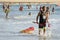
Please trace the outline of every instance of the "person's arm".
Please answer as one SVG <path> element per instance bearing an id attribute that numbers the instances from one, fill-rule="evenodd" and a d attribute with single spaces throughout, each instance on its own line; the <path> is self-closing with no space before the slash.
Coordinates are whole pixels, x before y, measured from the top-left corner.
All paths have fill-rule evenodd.
<path id="1" fill-rule="evenodd" d="M 38 22 L 38 18 L 40 15 L 40 14 L 39 12 L 36 18 L 36 22 Z"/>
<path id="2" fill-rule="evenodd" d="M 49 18 L 49 13 L 47 13 L 46 18 L 47 16 L 46 21 L 48 23 L 48 27 L 50 27 L 50 24 L 48 20 Z"/>
<path id="3" fill-rule="evenodd" d="M 46 22 L 49 23 L 48 21 L 49 13 L 47 13 L 46 16 Z"/>

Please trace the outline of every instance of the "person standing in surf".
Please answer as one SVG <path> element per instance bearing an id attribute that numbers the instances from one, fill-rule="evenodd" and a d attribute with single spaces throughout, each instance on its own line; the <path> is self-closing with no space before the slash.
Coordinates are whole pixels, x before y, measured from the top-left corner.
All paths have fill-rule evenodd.
<path id="1" fill-rule="evenodd" d="M 7 5 L 3 4 L 3 10 L 6 14 L 6 18 L 8 18 L 9 8 L 10 10 L 9 5 L 10 4 Z"/>
<path id="2" fill-rule="evenodd" d="M 52 11 L 54 14 L 54 8 L 53 6 Z"/>
<path id="3" fill-rule="evenodd" d="M 44 6 L 42 7 L 41 7 L 39 12 L 36 18 L 36 22 L 38 23 L 38 17 L 39 19 L 39 34 L 42 35 L 43 34 L 44 35 L 46 31 L 46 22 L 48 22 L 48 13 L 46 13 L 46 7 Z"/>

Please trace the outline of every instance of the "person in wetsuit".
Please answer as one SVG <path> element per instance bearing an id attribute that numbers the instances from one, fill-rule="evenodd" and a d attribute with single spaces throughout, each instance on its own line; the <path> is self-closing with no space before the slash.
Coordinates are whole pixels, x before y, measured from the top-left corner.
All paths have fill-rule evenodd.
<path id="1" fill-rule="evenodd" d="M 38 17 L 39 19 L 39 34 L 42 34 L 40 33 L 45 34 L 46 30 L 45 26 L 46 28 L 46 21 L 48 21 L 48 14 L 46 12 L 46 7 L 44 6 L 40 8 L 40 12 L 38 14 L 36 18 L 36 22 L 38 23 Z"/>

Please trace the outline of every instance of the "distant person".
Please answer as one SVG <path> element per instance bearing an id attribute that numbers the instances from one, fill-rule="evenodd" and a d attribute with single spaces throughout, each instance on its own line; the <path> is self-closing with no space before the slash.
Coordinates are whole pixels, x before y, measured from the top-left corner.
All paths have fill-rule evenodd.
<path id="1" fill-rule="evenodd" d="M 31 4 L 25 6 L 29 7 L 27 8 L 30 9 L 31 8 Z"/>
<path id="2" fill-rule="evenodd" d="M 54 6 L 52 9 L 52 12 L 54 12 Z"/>
<path id="3" fill-rule="evenodd" d="M 46 32 L 46 22 L 48 22 L 48 13 L 46 13 L 46 7 L 44 6 L 42 7 L 41 7 L 39 12 L 36 18 L 36 22 L 38 23 L 38 17 L 39 19 L 39 34 L 45 34 Z"/>
<path id="4" fill-rule="evenodd" d="M 21 5 L 19 9 L 21 11 L 23 11 L 23 6 Z"/>
<path id="5" fill-rule="evenodd" d="M 3 11 L 5 8 L 3 4 L 3 6 Z"/>
<path id="6" fill-rule="evenodd" d="M 28 15 L 32 16 L 31 15 L 31 13 L 30 11 Z"/>
<path id="7" fill-rule="evenodd" d="M 3 10 L 6 14 L 6 18 L 8 18 L 9 8 L 10 10 L 9 5 L 4 5 L 3 3 Z"/>

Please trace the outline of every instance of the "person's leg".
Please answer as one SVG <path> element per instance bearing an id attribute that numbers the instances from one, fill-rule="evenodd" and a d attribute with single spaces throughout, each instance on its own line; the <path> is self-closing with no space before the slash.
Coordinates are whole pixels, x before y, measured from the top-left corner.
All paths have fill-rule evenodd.
<path id="1" fill-rule="evenodd" d="M 47 33 L 46 32 L 46 23 L 47 22 L 43 23 L 43 34 Z"/>
<path id="2" fill-rule="evenodd" d="M 39 25 L 39 35 L 43 35 L 43 26 L 41 22 Z"/>
<path id="3" fill-rule="evenodd" d="M 43 28 L 39 28 L 39 35 L 43 35 Z"/>
<path id="4" fill-rule="evenodd" d="M 39 36 L 40 34 L 40 27 L 39 29 Z"/>
<path id="5" fill-rule="evenodd" d="M 8 18 L 9 9 L 6 9 L 6 18 Z"/>
<path id="6" fill-rule="evenodd" d="M 6 13 L 6 18 L 8 18 L 8 13 Z"/>
<path id="7" fill-rule="evenodd" d="M 46 27 L 44 27 L 43 30 L 43 34 L 47 33 L 46 32 Z"/>

